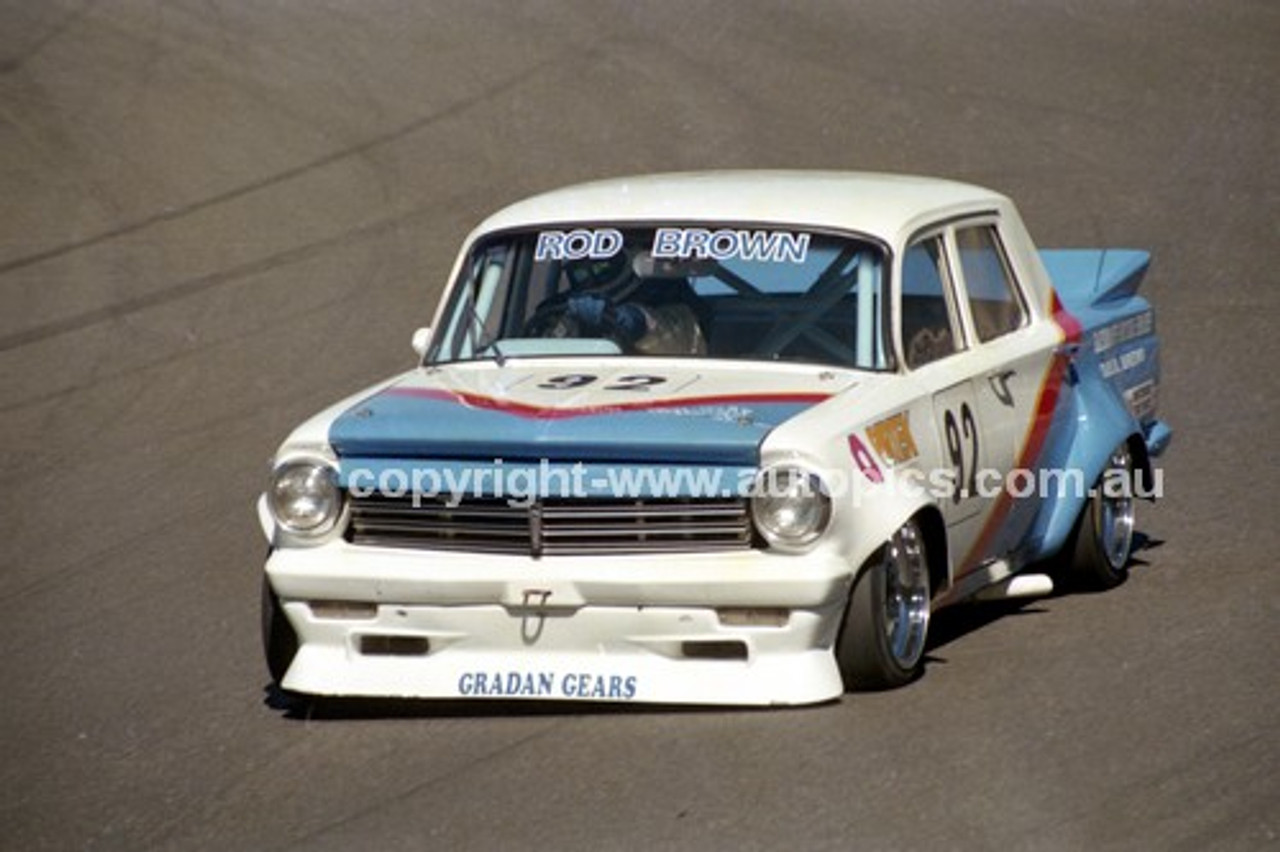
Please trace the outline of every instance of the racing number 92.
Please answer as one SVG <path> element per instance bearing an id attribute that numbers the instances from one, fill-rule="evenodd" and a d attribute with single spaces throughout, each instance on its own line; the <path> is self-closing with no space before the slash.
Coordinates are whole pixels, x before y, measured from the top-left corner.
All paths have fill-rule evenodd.
<path id="1" fill-rule="evenodd" d="M 666 378 L 650 375 L 629 375 L 619 377 L 610 384 L 604 386 L 603 390 L 618 391 L 646 391 L 651 387 L 665 382 Z M 565 374 L 552 377 L 538 384 L 538 388 L 552 390 L 567 390 L 586 386 L 597 381 L 598 377 L 590 374 Z"/>
<path id="2" fill-rule="evenodd" d="M 955 486 L 952 490 L 952 503 L 958 503 L 977 493 L 976 479 L 979 454 L 979 441 L 977 424 L 971 408 L 968 403 L 961 403 L 958 416 L 955 411 L 949 409 L 944 412 L 944 430 L 949 460 L 955 473 Z"/>

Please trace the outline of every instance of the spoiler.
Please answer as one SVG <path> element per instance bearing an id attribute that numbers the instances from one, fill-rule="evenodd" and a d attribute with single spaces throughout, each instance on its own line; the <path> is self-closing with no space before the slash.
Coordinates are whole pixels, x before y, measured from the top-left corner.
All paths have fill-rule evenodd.
<path id="1" fill-rule="evenodd" d="M 1095 303 L 1128 298 L 1136 294 L 1149 266 L 1151 257 L 1148 251 L 1131 249 L 1057 249 L 1040 251 L 1040 256 L 1055 287 L 1059 292 Z"/>

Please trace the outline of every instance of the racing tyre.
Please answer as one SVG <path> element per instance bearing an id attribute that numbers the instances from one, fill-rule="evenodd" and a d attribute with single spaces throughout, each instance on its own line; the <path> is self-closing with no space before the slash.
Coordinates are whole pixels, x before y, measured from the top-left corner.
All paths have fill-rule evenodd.
<path id="1" fill-rule="evenodd" d="M 837 643 L 836 655 L 846 689 L 864 691 L 899 687 L 917 678 L 922 670 L 931 606 L 930 578 L 924 537 L 916 521 L 910 520 L 895 532 L 872 557 L 857 576 Z"/>
<path id="2" fill-rule="evenodd" d="M 1063 556 L 1065 578 L 1069 585 L 1084 589 L 1103 590 L 1115 587 L 1126 579 L 1128 562 L 1132 553 L 1135 513 L 1134 480 L 1132 458 L 1127 444 L 1122 444 L 1114 450 L 1081 513 Z"/>
<path id="3" fill-rule="evenodd" d="M 298 650 L 298 642 L 297 637 L 265 575 L 262 580 L 261 593 L 261 622 L 263 646 L 268 670 L 274 687 L 280 690 L 280 684 Z"/>

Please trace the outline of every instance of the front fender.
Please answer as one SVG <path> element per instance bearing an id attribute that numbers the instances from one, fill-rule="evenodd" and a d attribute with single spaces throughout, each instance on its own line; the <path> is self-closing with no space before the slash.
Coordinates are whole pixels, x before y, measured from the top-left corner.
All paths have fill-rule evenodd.
<path id="1" fill-rule="evenodd" d="M 852 572 L 857 572 L 870 558 L 906 521 L 924 512 L 936 512 L 936 506 L 924 485 L 925 477 L 914 469 L 896 470 L 889 468 L 881 472 L 882 482 L 876 483 L 857 478 L 864 476 L 859 471 L 853 471 L 852 487 L 844 498 L 846 513 L 843 548 Z"/>

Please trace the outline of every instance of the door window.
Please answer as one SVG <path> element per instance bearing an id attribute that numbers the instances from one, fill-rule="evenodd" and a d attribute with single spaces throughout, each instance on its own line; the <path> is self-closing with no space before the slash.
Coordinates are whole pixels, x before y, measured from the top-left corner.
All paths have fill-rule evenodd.
<path id="1" fill-rule="evenodd" d="M 908 366 L 913 369 L 952 354 L 959 349 L 959 335 L 948 293 L 947 272 L 941 238 L 931 237 L 914 244 L 904 253 L 901 294 L 901 339 L 904 357 Z"/>
<path id="2" fill-rule="evenodd" d="M 1015 287 L 993 226 L 985 225 L 956 229 L 956 240 L 970 313 L 977 339 L 983 343 L 1022 327 L 1026 317 L 1022 302 Z"/>

